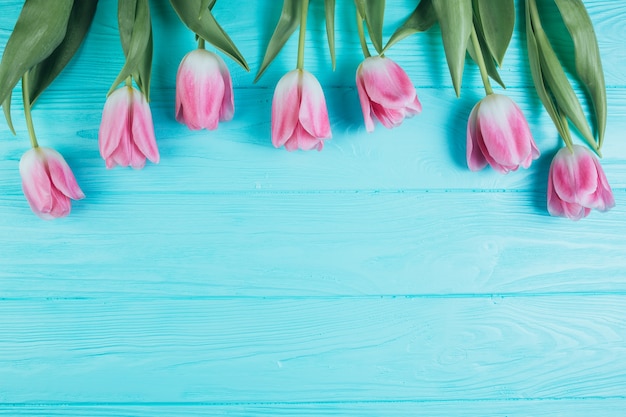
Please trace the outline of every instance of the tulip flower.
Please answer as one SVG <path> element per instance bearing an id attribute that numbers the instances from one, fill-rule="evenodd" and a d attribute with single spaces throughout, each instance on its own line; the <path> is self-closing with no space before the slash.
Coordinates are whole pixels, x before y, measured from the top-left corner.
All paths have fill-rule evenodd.
<path id="1" fill-rule="evenodd" d="M 217 129 L 219 121 L 227 121 L 232 119 L 234 112 L 234 103 L 232 81 L 227 67 L 224 61 L 217 55 L 204 49 L 198 48 L 186 55 L 181 62 L 176 79 L 176 121 L 187 125 L 189 129 L 198 130 L 205 128 L 211 130 Z"/>
<path id="2" fill-rule="evenodd" d="M 19 164 L 19 169 L 22 180 L 22 189 L 33 212 L 42 219 L 49 220 L 67 216 L 71 210 L 71 199 L 78 200 L 84 198 L 84 194 L 78 185 L 74 175 L 61 154 L 51 148 L 43 147 L 35 147 L 26 152 L 22 157 Z"/>
<path id="3" fill-rule="evenodd" d="M 554 157 L 550 167 L 547 196 L 549 213 L 554 216 L 560 216 L 567 217 L 573 220 L 578 220 L 588 215 L 593 208 L 602 211 L 606 211 L 615 206 L 613 194 L 602 168 L 596 157 L 585 146 L 573 145 L 573 152 L 567 148 L 560 149 Z"/>
<path id="4" fill-rule="evenodd" d="M 422 106 L 418 99 L 415 88 L 404 70 L 391 59 L 378 56 L 373 56 L 365 59 L 358 67 L 356 77 L 357 88 L 365 123 L 366 130 L 371 133 L 374 129 L 374 119 L 379 120 L 387 129 L 399 126 L 406 117 L 410 117 L 422 111 Z"/>
<path id="5" fill-rule="evenodd" d="M 272 107 L 272 143 L 277 148 L 284 145 L 289 152 L 297 149 L 308 150 L 314 149 L 321 150 L 323 146 L 323 140 L 331 138 L 331 132 L 325 98 L 321 86 L 315 77 L 306 70 L 297 69 L 289 72 L 280 79 L 275 90 Z"/>
<path id="6" fill-rule="evenodd" d="M 106 102 L 103 110 L 102 119 L 99 131 L 99 146 L 101 155 L 105 161 L 107 168 L 112 168 L 116 165 L 124 166 L 131 166 L 136 169 L 142 168 L 145 164 L 146 158 L 155 163 L 159 163 L 159 153 L 156 143 L 154 128 L 150 107 L 144 95 L 136 89 L 130 86 L 124 86 L 111 93 Z"/>
<path id="7" fill-rule="evenodd" d="M 497 94 L 489 94 L 475 105 L 470 115 L 467 128 L 467 163 L 470 170 L 475 171 L 482 169 L 488 164 L 498 172 L 505 173 L 516 170 L 521 166 L 528 168 L 533 160 L 539 158 L 539 151 L 530 132 L 529 126 L 522 112 L 515 102 L 506 96 Z"/>

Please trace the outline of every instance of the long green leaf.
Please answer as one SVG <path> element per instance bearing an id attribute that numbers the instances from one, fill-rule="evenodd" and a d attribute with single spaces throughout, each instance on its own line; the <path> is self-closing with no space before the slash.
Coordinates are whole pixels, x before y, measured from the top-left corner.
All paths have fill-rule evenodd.
<path id="1" fill-rule="evenodd" d="M 574 43 L 575 51 L 576 71 L 587 90 L 592 102 L 595 114 L 595 118 L 598 134 L 598 148 L 602 146 L 605 132 L 607 113 L 607 104 L 605 82 L 598 45 L 592 22 L 581 0 L 554 0 Z"/>
<path id="2" fill-rule="evenodd" d="M 471 0 L 432 0 L 434 9 L 438 19 L 442 34 L 443 43 L 447 61 L 456 95 L 460 97 L 460 90 L 468 41 L 470 36 L 473 22 L 472 19 L 472 5 Z"/>
<path id="3" fill-rule="evenodd" d="M 541 67 L 544 78 L 549 90 L 554 97 L 558 107 L 574 125 L 593 149 L 598 149 L 581 105 L 550 43 L 548 38 L 541 25 L 540 17 L 533 1 L 530 2 L 531 19 L 538 48 Z"/>
<path id="4" fill-rule="evenodd" d="M 486 42 L 480 26 L 476 25 L 476 29 L 479 44 L 485 65 L 488 75 L 500 85 L 504 88 L 506 88 L 497 70 L 494 59 L 492 57 Z M 468 51 L 472 59 L 476 62 L 478 62 L 476 52 L 474 48 L 473 42 L 468 42 Z"/>
<path id="5" fill-rule="evenodd" d="M 515 9 L 514 0 L 474 0 L 474 4 L 477 9 L 477 13 L 484 38 L 491 55 L 500 67 L 513 33 L 515 21 Z"/>
<path id="6" fill-rule="evenodd" d="M 332 68 L 334 72 L 336 66 L 335 49 L 334 25 L 335 19 L 335 0 L 325 0 L 325 15 L 327 36 L 328 42 L 331 58 Z"/>
<path id="7" fill-rule="evenodd" d="M 152 35 L 151 20 L 148 0 L 118 0 L 118 20 L 120 36 L 124 52 L 126 57 L 126 61 L 124 66 L 109 90 L 108 94 L 112 93 L 120 83 L 130 76 L 134 76 L 136 80 L 140 79 L 144 81 L 140 87 L 145 96 L 149 98 L 149 91 L 145 90 L 146 81 L 151 75 L 143 73 L 145 66 L 146 54 L 152 54 L 150 40 Z"/>
<path id="8" fill-rule="evenodd" d="M 436 23 L 437 17 L 431 0 L 421 0 L 409 17 L 401 26 L 397 28 L 385 46 L 383 52 L 399 41 L 415 33 L 426 31 Z"/>
<path id="9" fill-rule="evenodd" d="M 256 76 L 254 82 L 257 82 L 269 65 L 275 58 L 290 37 L 299 25 L 302 8 L 302 4 L 301 0 L 284 0 L 282 12 L 274 32 L 267 47 L 262 63 Z"/>
<path id="10" fill-rule="evenodd" d="M 0 65 L 0 103 L 4 103 L 17 83 L 26 71 L 49 56 L 62 41 L 65 36 L 68 21 L 72 8 L 73 0 L 26 0 L 10 37 L 5 48 Z"/>
<path id="11" fill-rule="evenodd" d="M 551 96 L 548 92 L 544 83 L 544 78 L 542 72 L 539 54 L 539 50 L 535 36 L 531 18 L 530 7 L 531 0 L 526 0 L 525 8 L 527 45 L 528 57 L 531 73 L 537 94 L 554 123 L 559 133 L 564 140 L 571 143 L 571 136 L 567 123 L 563 123 L 563 119 Z"/>
<path id="12" fill-rule="evenodd" d="M 384 14 L 385 4 L 385 0 L 355 0 L 359 14 L 365 20 L 370 38 L 374 47 L 379 54 L 382 54 L 383 50 L 383 45 L 382 38 Z"/>
<path id="13" fill-rule="evenodd" d="M 32 67 L 29 73 L 30 86 L 29 96 L 32 104 L 34 103 L 40 95 L 62 71 L 72 58 L 80 46 L 90 26 L 94 16 L 98 0 L 81 0 L 74 3 L 67 26 L 67 30 L 64 39 L 52 53 L 44 60 Z"/>
<path id="14" fill-rule="evenodd" d="M 249 70 L 247 63 L 243 56 L 234 43 L 215 19 L 209 7 L 201 10 L 200 17 L 198 13 L 202 4 L 202 0 L 170 0 L 171 5 L 181 20 L 189 29 L 237 62 L 241 66 L 245 69 Z"/>
<path id="15" fill-rule="evenodd" d="M 148 102 L 150 99 L 150 87 L 151 75 L 153 52 L 153 36 L 151 30 L 147 46 L 142 54 L 136 70 L 132 75 L 135 79 L 139 88 L 144 94 Z"/>
<path id="16" fill-rule="evenodd" d="M 11 99 L 11 95 L 10 93 L 2 104 L 4 115 L 7 122 L 7 124 L 14 136 L 16 133 L 13 125 L 10 111 Z"/>

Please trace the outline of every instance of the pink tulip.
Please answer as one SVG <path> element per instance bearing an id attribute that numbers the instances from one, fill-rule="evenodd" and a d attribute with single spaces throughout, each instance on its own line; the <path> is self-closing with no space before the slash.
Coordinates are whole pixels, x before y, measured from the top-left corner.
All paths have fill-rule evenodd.
<path id="1" fill-rule="evenodd" d="M 101 155 L 105 161 L 107 168 L 112 168 L 116 165 L 125 166 L 131 166 L 136 169 L 142 168 L 147 158 L 154 163 L 159 163 L 159 153 L 156 143 L 154 128 L 150 107 L 143 94 L 133 87 L 126 86 L 116 90 L 108 97 L 103 110 L 102 119 L 99 132 L 99 145 Z"/>
<path id="2" fill-rule="evenodd" d="M 560 149 L 555 156 L 550 166 L 547 196 L 548 202 L 548 210 L 551 215 L 567 217 L 573 220 L 578 220 L 588 215 L 593 208 L 602 211 L 606 211 L 615 206 L 613 194 L 599 161 L 585 146 L 573 145 L 573 153 L 567 148 Z"/>
<path id="3" fill-rule="evenodd" d="M 527 122 L 522 112 L 515 102 L 506 96 L 497 94 L 490 94 L 477 103 L 470 114 L 467 129 L 467 162 L 470 170 L 475 171 L 482 169 L 488 164 L 501 173 L 506 173 L 517 170 L 521 166 L 528 168 L 533 160 L 539 158 L 539 152 L 533 139 Z"/>
<path id="4" fill-rule="evenodd" d="M 284 145 L 288 151 L 293 151 L 299 148 L 303 150 L 317 149 L 319 152 L 323 147 L 323 140 L 331 137 L 331 132 L 325 98 L 320 84 L 312 74 L 304 70 L 295 69 L 289 72 L 280 79 L 276 87 L 273 99 L 272 112 L 272 143 L 277 148 Z"/>
<path id="5" fill-rule="evenodd" d="M 405 117 L 410 117 L 422 111 L 422 107 L 417 97 L 416 91 L 410 79 L 402 68 L 390 59 L 378 56 L 366 58 L 358 67 L 356 77 L 356 83 L 367 132 L 372 132 L 374 128 L 374 119 L 378 120 L 387 128 L 397 127 L 402 123 Z"/>
<path id="6" fill-rule="evenodd" d="M 205 128 L 211 130 L 216 129 L 219 121 L 227 121 L 232 119 L 234 112 L 234 105 L 232 81 L 227 67 L 223 60 L 216 54 L 202 49 L 197 49 L 184 56 L 179 67 L 176 80 L 176 120 L 187 125 L 189 129 L 196 130 Z"/>
<path id="7" fill-rule="evenodd" d="M 71 199 L 78 200 L 84 198 L 84 194 L 78 185 L 73 173 L 61 154 L 51 148 L 43 147 L 29 149 L 22 157 L 19 164 L 19 169 L 22 180 L 23 191 L 33 212 L 42 219 L 49 220 L 67 216 L 71 210 Z"/>

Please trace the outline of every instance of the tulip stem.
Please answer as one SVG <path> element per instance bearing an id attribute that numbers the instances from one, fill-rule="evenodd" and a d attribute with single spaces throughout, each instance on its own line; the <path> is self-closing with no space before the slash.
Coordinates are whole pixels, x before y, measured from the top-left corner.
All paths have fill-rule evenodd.
<path id="1" fill-rule="evenodd" d="M 363 20 L 357 8 L 356 14 L 357 26 L 360 42 L 361 47 L 365 58 L 367 58 L 371 57 L 371 55 L 367 46 L 367 43 L 365 37 L 363 24 Z"/>
<path id="2" fill-rule="evenodd" d="M 478 64 L 485 91 L 487 95 L 493 94 L 493 92 L 489 79 L 481 47 L 479 43 L 477 34 L 474 25 L 472 25 L 471 40 L 475 51 L 477 64 Z"/>
<path id="3" fill-rule="evenodd" d="M 29 82 L 28 78 L 29 72 L 28 70 L 22 77 L 22 92 L 24 108 L 25 117 L 30 139 L 31 145 L 34 149 L 39 147 L 36 137 L 33 124 L 31 112 L 31 105 L 29 95 Z"/>
<path id="4" fill-rule="evenodd" d="M 132 76 L 128 76 L 126 79 L 125 83 L 127 87 L 132 87 Z"/>
<path id="5" fill-rule="evenodd" d="M 198 36 L 198 49 L 205 49 L 205 41 L 202 37 Z"/>
<path id="6" fill-rule="evenodd" d="M 305 38 L 306 26 L 308 10 L 309 0 L 302 0 L 302 9 L 300 19 L 300 28 L 298 46 L 297 64 L 297 68 L 301 70 L 304 69 L 304 50 Z"/>

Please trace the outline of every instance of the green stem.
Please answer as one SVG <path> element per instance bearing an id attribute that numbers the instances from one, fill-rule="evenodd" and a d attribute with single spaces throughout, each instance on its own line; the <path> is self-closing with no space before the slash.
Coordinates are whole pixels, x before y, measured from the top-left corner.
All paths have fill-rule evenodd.
<path id="1" fill-rule="evenodd" d="M 357 26 L 360 42 L 361 47 L 365 58 L 367 58 L 371 56 L 371 55 L 367 46 L 366 38 L 365 37 L 363 24 L 363 20 L 357 8 L 356 14 Z"/>
<path id="2" fill-rule="evenodd" d="M 480 70 L 480 74 L 482 79 L 486 94 L 489 95 L 493 94 L 493 92 L 489 79 L 481 48 L 479 43 L 477 34 L 474 25 L 472 25 L 471 39 L 476 55 L 476 59 Z"/>
<path id="3" fill-rule="evenodd" d="M 132 89 L 132 76 L 128 76 L 126 79 L 125 83 L 127 87 L 131 87 Z"/>
<path id="4" fill-rule="evenodd" d="M 205 41 L 202 37 L 198 36 L 198 49 L 205 49 Z"/>
<path id="5" fill-rule="evenodd" d="M 573 153 L 574 151 L 573 146 L 573 142 L 570 135 L 569 134 L 569 130 L 565 130 L 565 134 L 561 134 L 561 136 L 567 148 Z M 559 119 L 561 126 L 567 126 L 567 121 L 564 115 L 560 112 L 559 113 Z"/>
<path id="6" fill-rule="evenodd" d="M 25 116 L 27 127 L 29 134 L 31 145 L 34 149 L 39 147 L 36 137 L 33 124 L 31 112 L 31 105 L 29 95 L 28 93 L 29 89 L 29 82 L 28 78 L 29 72 L 26 72 L 22 78 L 22 92 Z"/>
<path id="7" fill-rule="evenodd" d="M 309 0 L 302 0 L 302 10 L 300 18 L 300 27 L 298 47 L 297 68 L 301 70 L 304 68 L 304 49 L 305 39 L 306 25 L 308 10 Z"/>

